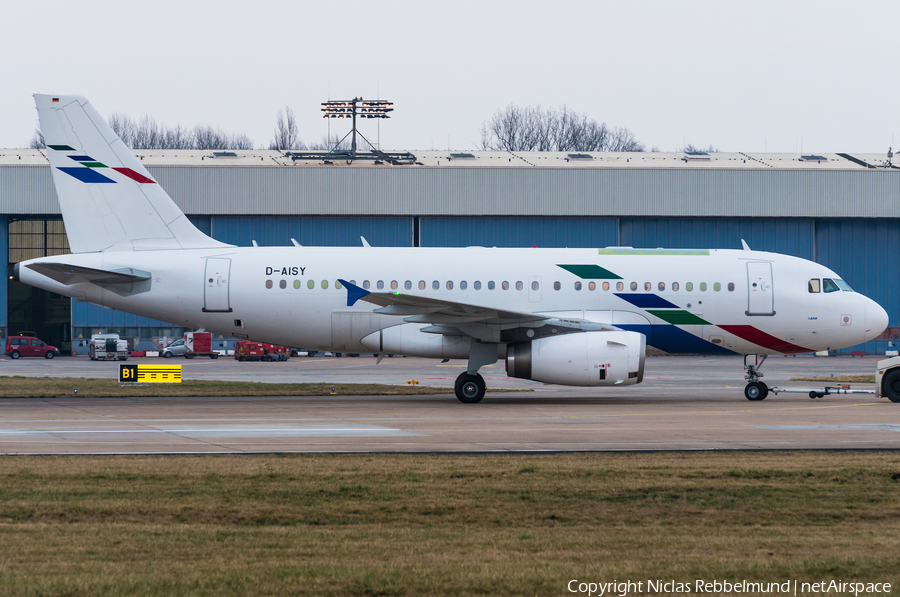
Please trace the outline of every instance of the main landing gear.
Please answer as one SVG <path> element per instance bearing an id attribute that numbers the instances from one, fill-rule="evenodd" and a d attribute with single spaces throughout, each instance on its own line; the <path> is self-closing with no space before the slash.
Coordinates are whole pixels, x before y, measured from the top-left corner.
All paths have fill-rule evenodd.
<path id="1" fill-rule="evenodd" d="M 497 344 L 479 342 L 473 339 L 470 347 L 467 371 L 460 374 L 455 383 L 455 393 L 458 400 L 464 403 L 479 403 L 483 398 L 486 391 L 486 385 L 485 381 L 478 371 L 482 366 L 494 363 L 498 360 L 497 351 Z"/>
<path id="2" fill-rule="evenodd" d="M 769 390 L 768 386 L 759 379 L 764 375 L 759 371 L 768 355 L 745 355 L 744 360 L 744 366 L 747 372 L 745 378 L 748 382 L 744 390 L 745 397 L 749 400 L 756 401 L 763 400 L 768 396 Z"/>

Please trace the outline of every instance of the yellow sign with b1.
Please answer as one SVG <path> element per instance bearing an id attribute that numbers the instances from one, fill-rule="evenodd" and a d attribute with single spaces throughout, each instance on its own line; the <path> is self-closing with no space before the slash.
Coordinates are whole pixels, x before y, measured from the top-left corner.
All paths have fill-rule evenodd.
<path id="1" fill-rule="evenodd" d="M 180 365 L 120 364 L 119 369 L 119 383 L 181 383 L 181 365 Z"/>

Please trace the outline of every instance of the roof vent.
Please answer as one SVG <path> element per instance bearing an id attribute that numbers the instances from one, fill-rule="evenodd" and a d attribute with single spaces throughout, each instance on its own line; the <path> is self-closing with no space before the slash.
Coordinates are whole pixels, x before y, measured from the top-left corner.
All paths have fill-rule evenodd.
<path id="1" fill-rule="evenodd" d="M 697 153 L 688 153 L 684 154 L 684 161 L 711 161 L 709 153 L 703 152 Z"/>
<path id="2" fill-rule="evenodd" d="M 569 159 L 593 160 L 595 158 L 589 154 L 583 153 L 569 153 L 567 155 Z"/>
<path id="3" fill-rule="evenodd" d="M 818 162 L 827 161 L 827 157 L 816 155 L 801 155 L 800 161 L 807 162 Z"/>
<path id="4" fill-rule="evenodd" d="M 213 153 L 213 157 L 217 158 L 232 157 L 237 157 L 236 153 L 232 151 L 214 151 Z"/>
<path id="5" fill-rule="evenodd" d="M 451 153 L 450 156 L 451 159 L 475 159 L 475 155 L 470 153 Z"/>

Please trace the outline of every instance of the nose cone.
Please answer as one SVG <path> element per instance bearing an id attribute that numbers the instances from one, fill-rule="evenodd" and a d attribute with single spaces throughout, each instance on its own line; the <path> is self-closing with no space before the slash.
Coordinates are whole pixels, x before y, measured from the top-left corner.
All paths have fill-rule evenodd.
<path id="1" fill-rule="evenodd" d="M 869 299 L 865 310 L 866 318 L 865 341 L 871 340 L 879 336 L 887 328 L 889 321 L 887 312 L 877 303 Z"/>

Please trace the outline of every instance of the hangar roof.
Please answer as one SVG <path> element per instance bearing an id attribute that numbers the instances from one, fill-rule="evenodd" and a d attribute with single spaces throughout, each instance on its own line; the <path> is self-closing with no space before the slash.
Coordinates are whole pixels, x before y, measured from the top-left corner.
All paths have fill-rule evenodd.
<path id="1" fill-rule="evenodd" d="M 889 166 L 885 154 L 858 153 L 854 154 L 819 153 L 811 154 L 722 152 L 691 157 L 679 152 L 610 153 L 606 152 L 464 152 L 431 150 L 413 152 L 418 160 L 415 166 L 401 166 L 407 168 L 430 167 L 453 168 L 569 168 L 586 169 L 619 168 L 728 169 L 857 170 L 893 168 L 900 168 L 900 156 Z M 137 150 L 136 154 L 146 166 L 243 166 L 324 167 L 321 160 L 293 160 L 279 151 L 265 150 L 230 150 L 228 156 L 215 156 L 213 151 L 187 150 Z M 0 166 L 47 166 L 48 162 L 44 150 L 0 149 Z M 351 167 L 390 168 L 390 165 L 378 165 L 365 161 L 356 161 Z M 338 159 L 328 167 L 348 167 L 345 162 Z"/>

